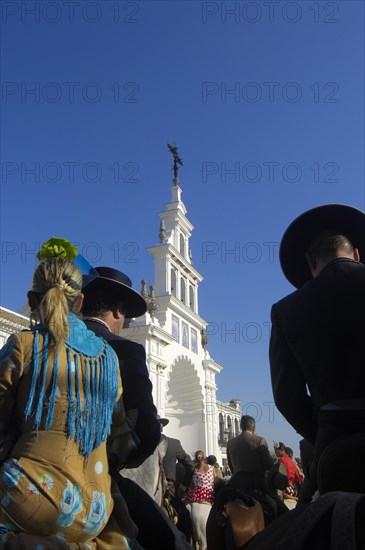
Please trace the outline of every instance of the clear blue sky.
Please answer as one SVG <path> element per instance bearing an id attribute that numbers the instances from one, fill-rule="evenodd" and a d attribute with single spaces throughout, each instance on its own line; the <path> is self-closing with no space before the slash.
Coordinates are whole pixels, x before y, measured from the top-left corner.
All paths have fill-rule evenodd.
<path id="1" fill-rule="evenodd" d="M 244 412 L 258 417 L 258 431 L 270 441 L 280 439 L 296 449 L 299 438 L 273 407 L 268 364 L 270 305 L 293 290 L 283 277 L 278 261 L 278 243 L 287 225 L 302 211 L 322 203 L 342 202 L 364 209 L 364 5 L 363 1 L 225 2 L 176 1 L 86 1 L 72 2 L 2 2 L 1 263 L 1 305 L 16 311 L 23 305 L 31 280 L 38 244 L 55 234 L 79 243 L 79 248 L 94 265 L 113 265 L 129 274 L 138 290 L 142 277 L 153 283 L 153 261 L 145 249 L 158 242 L 159 213 L 170 199 L 172 161 L 166 143 L 175 142 L 183 159 L 180 180 L 188 216 L 195 227 L 190 243 L 195 267 L 205 277 L 200 287 L 200 313 L 208 322 L 209 352 L 225 369 L 217 379 L 220 399 L 241 398 Z"/>

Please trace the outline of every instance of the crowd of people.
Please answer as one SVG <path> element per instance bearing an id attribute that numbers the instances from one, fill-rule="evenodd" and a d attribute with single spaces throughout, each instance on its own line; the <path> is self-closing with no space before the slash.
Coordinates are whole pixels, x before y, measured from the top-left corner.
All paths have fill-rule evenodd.
<path id="1" fill-rule="evenodd" d="M 266 439 L 256 433 L 255 419 L 246 415 L 241 417 L 241 434 L 227 441 L 227 463 L 220 467 L 215 456 L 198 449 L 192 458 L 177 440 L 162 433 L 169 420 L 159 417 L 153 400 L 144 347 L 119 336 L 125 319 L 144 315 L 148 306 L 126 275 L 109 267 L 92 268 L 69 241 L 53 237 L 42 245 L 28 298 L 31 311 L 30 329 L 11 335 L 0 354 L 0 550 L 190 550 L 263 550 L 284 548 L 326 548 L 337 539 L 345 550 L 365 548 L 365 528 L 360 520 L 365 509 L 365 487 L 363 469 L 352 460 L 354 453 L 365 459 L 365 383 L 363 334 L 365 329 L 365 268 L 360 259 L 365 257 L 365 213 L 345 205 L 325 205 L 304 213 L 287 228 L 280 246 L 280 261 L 284 274 L 297 290 L 273 306 L 270 348 L 270 366 L 274 399 L 279 410 L 302 437 L 300 459 L 293 460 L 293 451 L 282 442 L 276 443 L 271 454 Z"/>

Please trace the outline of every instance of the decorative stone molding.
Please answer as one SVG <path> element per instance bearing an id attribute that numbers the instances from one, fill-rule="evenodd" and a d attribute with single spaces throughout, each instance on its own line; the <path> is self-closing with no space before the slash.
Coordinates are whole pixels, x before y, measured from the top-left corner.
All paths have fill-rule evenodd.
<path id="1" fill-rule="evenodd" d="M 156 371 L 160 373 L 161 374 L 163 374 L 165 370 L 167 367 L 167 365 L 162 363 L 158 363 L 157 365 L 156 363 Z"/>

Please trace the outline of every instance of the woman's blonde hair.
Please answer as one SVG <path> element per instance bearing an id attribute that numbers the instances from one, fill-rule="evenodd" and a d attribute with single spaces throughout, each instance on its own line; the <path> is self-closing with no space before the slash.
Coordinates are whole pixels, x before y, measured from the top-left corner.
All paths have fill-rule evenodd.
<path id="1" fill-rule="evenodd" d="M 198 456 L 200 455 L 202 456 L 202 460 L 204 460 L 204 456 L 205 456 L 204 452 L 202 450 L 198 450 L 197 452 L 196 450 L 194 457 L 195 455 L 195 459 L 196 461 L 198 460 Z"/>
<path id="2" fill-rule="evenodd" d="M 36 306 L 32 308 L 32 316 L 42 323 L 49 334 L 50 340 L 50 346 L 57 352 L 69 335 L 69 326 L 67 320 L 68 313 L 74 311 L 75 305 L 77 300 L 80 295 L 82 287 L 82 275 L 78 267 L 68 259 L 54 258 L 50 258 L 41 261 L 34 273 L 33 277 L 32 292 L 36 299 Z"/>

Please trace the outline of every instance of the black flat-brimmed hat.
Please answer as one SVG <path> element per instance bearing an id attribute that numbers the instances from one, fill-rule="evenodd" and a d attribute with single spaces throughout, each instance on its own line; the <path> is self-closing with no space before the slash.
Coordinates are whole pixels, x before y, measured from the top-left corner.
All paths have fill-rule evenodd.
<path id="1" fill-rule="evenodd" d="M 311 209 L 305 212 L 298 217 L 289 225 L 282 238 L 280 246 L 279 255 L 281 267 L 285 276 L 290 283 L 297 288 L 302 287 L 304 283 L 311 279 L 312 275 L 305 256 L 312 239 L 322 231 L 327 230 L 334 230 L 347 237 L 355 248 L 359 250 L 361 262 L 365 260 L 365 216 L 364 212 L 358 209 L 347 205 L 339 204 L 328 204 Z"/>
<path id="2" fill-rule="evenodd" d="M 132 287 L 132 282 L 129 277 L 117 269 L 106 267 L 96 267 L 95 270 L 99 275 L 86 285 L 84 285 L 83 291 L 86 297 L 99 290 L 109 292 L 116 296 L 116 298 L 122 302 L 125 308 L 125 318 L 139 317 L 147 311 L 147 304 L 143 297 L 136 291 Z"/>

